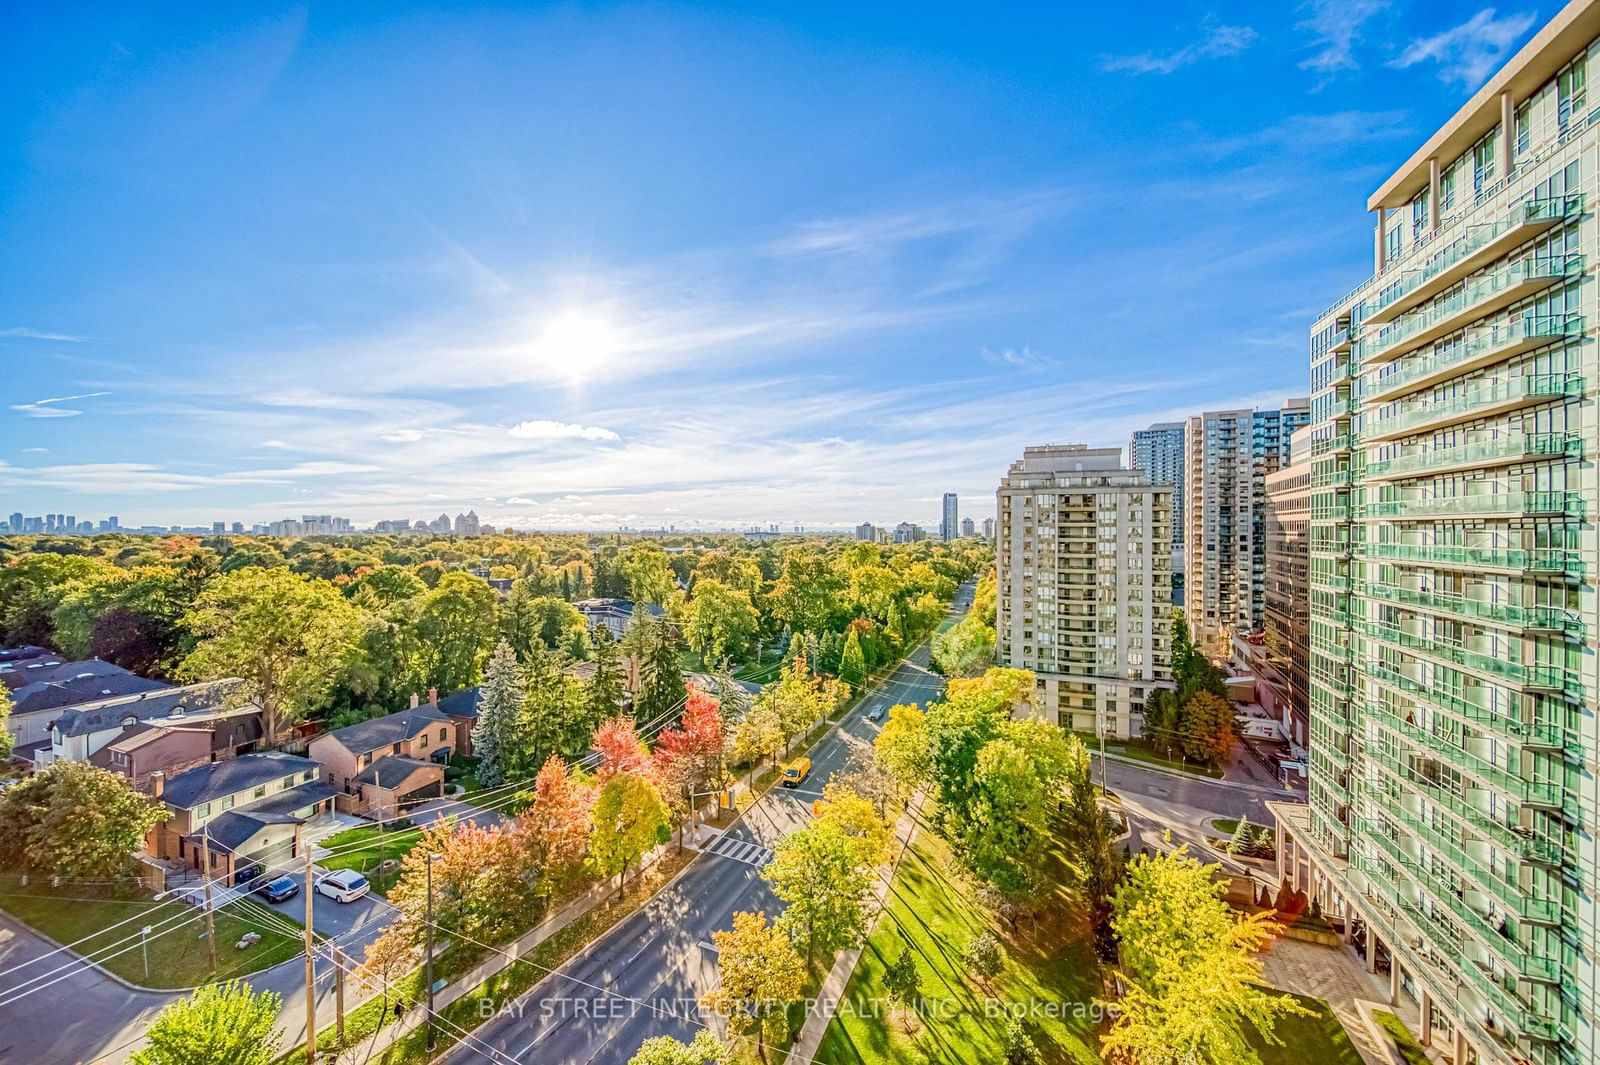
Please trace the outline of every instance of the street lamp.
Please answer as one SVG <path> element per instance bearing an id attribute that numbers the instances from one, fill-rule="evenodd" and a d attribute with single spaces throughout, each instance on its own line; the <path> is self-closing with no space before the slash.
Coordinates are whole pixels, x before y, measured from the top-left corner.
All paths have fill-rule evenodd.
<path id="1" fill-rule="evenodd" d="M 426 1048 L 431 1053 L 436 1047 L 436 1032 L 434 1016 L 434 971 L 433 967 L 434 943 L 432 865 L 442 858 L 442 854 L 434 853 L 428 855 L 425 865 L 426 899 L 426 918 L 425 977 L 427 1000 L 426 1033 Z"/>
<path id="2" fill-rule="evenodd" d="M 148 938 L 152 930 L 152 926 L 146 925 L 141 928 L 141 945 L 144 967 L 144 975 L 147 982 L 149 978 L 148 949 Z"/>

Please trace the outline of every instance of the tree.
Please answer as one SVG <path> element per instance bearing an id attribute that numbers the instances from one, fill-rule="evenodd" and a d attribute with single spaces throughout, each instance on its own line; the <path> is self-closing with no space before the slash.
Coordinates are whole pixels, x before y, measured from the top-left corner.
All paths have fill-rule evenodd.
<path id="1" fill-rule="evenodd" d="M 11 758 L 14 748 L 14 737 L 9 728 L 9 720 L 13 707 L 13 703 L 8 689 L 0 684 L 0 764 Z"/>
<path id="2" fill-rule="evenodd" d="M 717 700 L 690 685 L 681 727 L 665 729 L 659 734 L 653 754 L 654 775 L 680 832 L 679 845 L 682 846 L 682 828 L 696 804 L 696 797 L 706 794 L 712 785 L 719 782 L 723 772 L 724 739 L 721 714 Z"/>
<path id="3" fill-rule="evenodd" d="M 1099 792 L 1094 782 L 1089 755 L 1081 740 L 1073 736 L 1067 742 L 1069 754 L 1061 818 L 1072 861 L 1088 906 L 1097 952 L 1104 961 L 1115 959 L 1115 941 L 1111 930 L 1112 900 L 1123 874 L 1124 862 L 1121 853 L 1113 847 L 1114 825 L 1112 818 L 1102 809 Z"/>
<path id="4" fill-rule="evenodd" d="M 992 932 L 984 931 L 974 936 L 966 953 L 966 961 L 968 968 L 987 984 L 999 973 L 1003 965 L 1003 949 L 998 939 Z"/>
<path id="5" fill-rule="evenodd" d="M 1214 765 L 1220 765 L 1225 762 L 1232 751 L 1237 738 L 1236 715 L 1227 699 L 1209 690 L 1201 690 L 1193 695 L 1184 706 L 1180 733 L 1185 754 L 1194 760 Z"/>
<path id="6" fill-rule="evenodd" d="M 892 1001 L 909 1011 L 915 1012 L 920 999 L 920 980 L 914 948 L 902 939 L 901 952 L 888 966 L 883 977 L 884 986 Z"/>
<path id="7" fill-rule="evenodd" d="M 1180 745 L 1181 706 L 1174 691 L 1167 689 L 1156 689 L 1147 695 L 1143 714 L 1142 737 L 1150 747 L 1168 754 Z"/>
<path id="8" fill-rule="evenodd" d="M 761 1059 L 766 1061 L 765 1043 L 785 1039 L 789 1033 L 787 1008 L 803 996 L 805 975 L 804 964 L 787 937 L 775 927 L 769 926 L 764 913 L 735 912 L 731 930 L 713 932 L 712 939 L 717 949 L 720 981 L 704 998 L 705 1006 L 727 1018 L 729 1031 L 737 1036 L 755 1032 Z"/>
<path id="9" fill-rule="evenodd" d="M 685 642 L 706 661 L 719 661 L 744 658 L 758 630 L 759 618 L 748 591 L 732 587 L 713 578 L 703 577 L 695 583 L 692 597 L 685 610 Z"/>
<path id="10" fill-rule="evenodd" d="M 914 704 L 903 704 L 890 707 L 884 727 L 874 739 L 874 749 L 877 761 L 897 783 L 903 795 L 912 792 L 928 778 L 931 768 L 925 713 Z"/>
<path id="11" fill-rule="evenodd" d="M 658 544 L 646 541 L 637 541 L 630 545 L 622 559 L 622 570 L 626 577 L 629 595 L 635 602 L 668 606 L 675 599 L 676 583 L 667 554 Z"/>
<path id="12" fill-rule="evenodd" d="M 183 621 L 201 640 L 184 661 L 181 672 L 192 679 L 204 680 L 241 677 L 245 694 L 263 710 L 264 746 L 276 746 L 283 738 L 283 730 L 322 702 L 345 669 L 361 630 L 357 610 L 329 583 L 279 569 L 250 568 L 218 576 L 205 588 Z"/>
<path id="13" fill-rule="evenodd" d="M 1008 1019 L 1003 1038 L 1003 1065 L 1040 1065 L 1043 1056 L 1027 1030 L 1021 1017 L 1014 1014 Z"/>
<path id="14" fill-rule="evenodd" d="M 1231 1063 L 1260 1061 L 1247 1034 L 1252 1031 L 1269 1044 L 1279 1044 L 1273 1029 L 1279 1016 L 1308 1013 L 1290 998 L 1260 989 L 1261 964 L 1254 955 L 1269 941 L 1275 927 L 1267 915 L 1237 916 L 1221 898 L 1226 887 L 1215 878 L 1216 865 L 1204 865 L 1188 855 L 1186 845 L 1172 852 L 1135 859 L 1116 895 L 1113 926 L 1119 940 L 1128 989 L 1115 1021 L 1101 1047 L 1109 1060 L 1147 1065 L 1186 1065 L 1197 1062 Z"/>
<path id="15" fill-rule="evenodd" d="M 650 753 L 637 732 L 633 719 L 624 715 L 616 715 L 603 722 L 595 731 L 592 742 L 593 750 L 602 757 L 597 773 L 602 784 L 618 773 L 648 774 L 651 769 Z"/>
<path id="16" fill-rule="evenodd" d="M 635 707 L 636 714 L 648 723 L 671 717 L 684 702 L 686 693 L 685 682 L 679 659 L 678 644 L 671 628 L 658 622 L 653 627 L 653 636 L 642 658 L 640 685 Z"/>
<path id="17" fill-rule="evenodd" d="M 773 757 L 783 748 L 785 740 L 782 722 L 775 706 L 769 702 L 758 699 L 736 726 L 729 750 L 729 758 L 735 766 L 754 765 L 765 759 Z"/>
<path id="18" fill-rule="evenodd" d="M 931 656 L 936 667 L 948 677 L 967 677 L 972 676 L 993 665 L 997 634 L 990 624 L 986 624 L 975 608 L 960 621 L 945 631 L 936 633 L 933 638 Z"/>
<path id="19" fill-rule="evenodd" d="M 539 891 L 547 897 L 553 895 L 570 883 L 581 867 L 588 850 L 594 790 L 584 778 L 570 771 L 560 755 L 551 754 L 536 776 L 530 804 L 513 822 L 513 830 L 519 834 L 535 869 L 539 870 Z"/>
<path id="20" fill-rule="evenodd" d="M 867 668 L 857 628 L 852 628 L 847 637 L 841 655 L 838 675 L 840 679 L 853 686 L 860 686 L 866 680 Z"/>
<path id="21" fill-rule="evenodd" d="M 776 923 L 799 945 L 803 943 L 808 963 L 820 952 L 829 953 L 860 943 L 866 931 L 866 905 L 873 879 L 863 857 L 861 843 L 831 823 L 815 823 L 784 838 L 777 846 L 773 860 L 761 873 L 771 883 L 774 894 L 788 905 Z"/>
<path id="22" fill-rule="evenodd" d="M 400 913 L 384 931 L 383 937 L 394 936 L 413 948 L 423 943 L 428 911 L 429 864 L 432 860 L 433 921 L 441 930 L 480 942 L 495 943 L 522 927 L 524 917 L 536 907 L 538 870 L 523 845 L 524 839 L 509 825 L 482 826 L 448 817 L 423 828 L 416 843 L 403 857 L 399 879 L 388 893 L 388 902 Z"/>
<path id="23" fill-rule="evenodd" d="M 143 845 L 148 832 L 171 816 L 163 803 L 133 790 L 127 777 L 83 762 L 60 760 L 0 792 L 0 860 L 37 872 L 69 878 L 113 878 L 127 870 L 131 853 Z"/>
<path id="24" fill-rule="evenodd" d="M 696 1033 L 689 1045 L 668 1036 L 660 1036 L 646 1039 L 627 1065 L 728 1065 L 734 1058 L 734 1051 L 712 1032 L 704 1029 Z"/>
<path id="25" fill-rule="evenodd" d="M 858 843 L 860 862 L 870 868 L 883 864 L 888 858 L 892 827 L 869 799 L 849 790 L 845 782 L 835 773 L 824 787 L 823 798 L 818 804 L 814 825 L 827 824 L 836 827 L 841 833 Z"/>
<path id="26" fill-rule="evenodd" d="M 973 776 L 973 794 L 960 832 L 962 861 L 1008 898 L 1017 898 L 1034 888 L 1048 854 L 1050 842 L 1046 823 L 1054 801 L 1037 774 L 1027 751 L 1009 740 L 997 739 L 982 746 Z"/>
<path id="27" fill-rule="evenodd" d="M 472 748 L 479 759 L 477 774 L 479 782 L 485 787 L 495 787 L 507 781 L 509 767 L 519 764 L 527 752 L 518 750 L 520 740 L 518 722 L 525 698 L 522 674 L 511 645 L 502 638 L 490 660 L 478 702 L 478 718 L 472 730 Z"/>
<path id="28" fill-rule="evenodd" d="M 774 585 L 769 599 L 773 616 L 796 632 L 819 632 L 824 630 L 840 604 L 843 585 L 826 558 L 812 551 L 793 551 L 784 558 L 781 578 Z"/>
<path id="29" fill-rule="evenodd" d="M 608 877 L 620 873 L 618 888 L 619 898 L 624 885 L 629 865 L 637 861 L 649 848 L 667 840 L 669 814 L 654 784 L 635 773 L 617 772 L 602 783 L 593 813 L 593 830 L 590 842 L 590 852 L 602 874 Z"/>
<path id="30" fill-rule="evenodd" d="M 483 665 L 495 642 L 497 595 L 483 579 L 460 571 L 443 574 L 433 589 L 423 598 L 416 625 L 422 648 L 423 674 L 428 685 L 447 691 L 461 690 L 478 683 Z"/>
<path id="31" fill-rule="evenodd" d="M 584 704 L 588 720 L 595 725 L 618 712 L 622 704 L 624 689 L 617 645 L 608 628 L 600 624 L 591 637 L 590 663 L 594 667 L 584 691 Z"/>
<path id="32" fill-rule="evenodd" d="M 186 997 L 168 1004 L 146 1031 L 146 1045 L 131 1056 L 131 1065 L 268 1065 L 277 1058 L 280 1038 L 276 1028 L 281 999 L 274 991 L 253 992 L 247 983 L 238 980 L 202 986 Z"/>

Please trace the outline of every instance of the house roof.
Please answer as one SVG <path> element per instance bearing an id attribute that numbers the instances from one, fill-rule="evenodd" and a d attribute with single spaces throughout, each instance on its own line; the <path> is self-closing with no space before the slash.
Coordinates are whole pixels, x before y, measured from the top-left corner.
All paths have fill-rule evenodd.
<path id="1" fill-rule="evenodd" d="M 207 822 L 201 832 L 191 834 L 188 838 L 191 842 L 221 853 L 232 853 L 269 824 L 300 824 L 302 820 L 291 815 L 260 813 L 242 810 L 225 812 Z"/>
<path id="2" fill-rule="evenodd" d="M 480 687 L 474 686 L 440 699 L 436 705 L 439 710 L 449 717 L 475 719 L 478 715 L 478 705 L 480 697 Z"/>
<path id="3" fill-rule="evenodd" d="M 209 754 L 213 732 L 209 728 L 193 726 L 173 726 L 144 722 L 129 728 L 93 753 L 88 760 L 93 764 L 107 769 L 113 765 L 113 756 L 118 753 L 127 754 L 156 741 L 178 734 L 188 734 L 201 737 L 205 752 Z"/>
<path id="4" fill-rule="evenodd" d="M 289 814 L 321 801 L 334 797 L 339 791 L 330 783 L 320 778 L 307 782 L 255 801 L 240 809 L 244 812 L 254 815 L 258 813 Z"/>
<path id="5" fill-rule="evenodd" d="M 436 769 L 442 776 L 443 768 L 442 764 L 397 756 L 391 756 L 376 761 L 360 773 L 355 779 L 359 783 L 385 788 L 392 788 L 401 784 L 415 772 L 422 769 Z"/>
<path id="6" fill-rule="evenodd" d="M 12 648 L 0 649 L 0 663 L 9 663 L 51 654 L 48 650 L 40 646 L 28 644 Z"/>
<path id="7" fill-rule="evenodd" d="M 59 655 L 34 645 L 0 651 L 0 682 L 9 690 L 15 690 L 53 671 L 52 667 L 65 664 L 65 660 Z"/>
<path id="8" fill-rule="evenodd" d="M 449 719 L 434 705 L 428 704 L 379 717 L 327 733 L 353 754 L 369 753 L 384 747 L 413 738 L 431 725 L 449 723 Z"/>
<path id="9" fill-rule="evenodd" d="M 637 607 L 641 607 L 654 616 L 664 616 L 666 612 L 664 608 L 656 604 L 647 603 L 637 604 L 630 600 L 622 598 L 591 598 L 573 603 L 574 607 L 582 614 L 612 614 L 631 617 Z"/>
<path id="10" fill-rule="evenodd" d="M 178 774 L 165 784 L 162 799 L 169 805 L 182 809 L 187 809 L 294 774 L 321 770 L 320 764 L 310 759 L 274 752 L 245 754 L 236 758 L 200 766 Z"/>
<path id="11" fill-rule="evenodd" d="M 130 717 L 137 721 L 165 720 L 170 723 L 193 723 L 197 720 L 232 714 L 259 713 L 254 704 L 230 705 L 230 698 L 237 695 L 242 681 L 231 679 L 178 687 L 161 686 L 159 690 L 148 691 L 66 707 L 50 726 L 67 736 L 86 735 L 123 726 Z"/>
<path id="12" fill-rule="evenodd" d="M 172 687 L 162 682 L 139 676 L 115 664 L 99 660 L 88 660 L 44 665 L 36 672 L 26 672 L 27 682 L 15 688 L 12 694 L 13 712 L 19 714 L 59 708 L 144 692 L 167 689 Z M 37 662 L 22 663 L 24 672 L 41 663 Z"/>

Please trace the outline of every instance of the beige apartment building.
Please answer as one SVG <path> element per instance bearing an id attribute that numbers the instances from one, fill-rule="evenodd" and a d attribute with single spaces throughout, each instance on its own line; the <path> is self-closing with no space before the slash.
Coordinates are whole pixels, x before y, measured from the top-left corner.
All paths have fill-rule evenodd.
<path id="1" fill-rule="evenodd" d="M 1595 268 L 1600 245 L 1596 176 L 1600 171 L 1600 108 L 1587 97 L 1587 68 L 1600 60 L 1600 2 L 1570 3 L 1372 194 L 1376 272 L 1314 322 L 1310 340 L 1313 410 L 1310 530 L 1311 767 L 1308 804 L 1276 804 L 1282 869 L 1345 925 L 1373 969 L 1389 968 L 1391 995 L 1419 1006 L 1424 1039 L 1457 1063 L 1576 1065 L 1599 1062 L 1600 952 L 1600 719 L 1596 715 L 1597 545 L 1596 390 L 1600 385 Z"/>
<path id="2" fill-rule="evenodd" d="M 1259 702 L 1278 720 L 1297 755 L 1307 747 L 1309 736 L 1309 511 L 1312 476 L 1308 426 L 1294 432 L 1289 465 L 1266 476 L 1264 629 L 1260 639 Z"/>
<path id="3" fill-rule="evenodd" d="M 1080 444 L 1026 448 L 1022 459 L 1013 464 L 997 490 L 997 659 L 1002 665 L 1035 671 L 1039 712 L 1065 729 L 1122 738 L 1138 735 L 1144 701 L 1150 691 L 1172 686 L 1170 650 L 1172 486 L 1151 484 L 1142 472 L 1123 468 L 1120 448 L 1092 449 Z"/>

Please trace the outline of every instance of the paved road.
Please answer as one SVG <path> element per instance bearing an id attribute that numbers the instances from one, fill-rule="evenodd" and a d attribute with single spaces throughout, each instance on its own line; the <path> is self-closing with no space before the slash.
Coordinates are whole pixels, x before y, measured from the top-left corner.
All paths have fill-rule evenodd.
<path id="1" fill-rule="evenodd" d="M 924 644 L 817 746 L 811 779 L 798 791 L 775 790 L 726 833 L 726 841 L 695 861 L 677 881 L 516 1004 L 508 1014 L 476 1030 L 477 1040 L 518 1061 L 625 1065 L 645 1038 L 666 1034 L 687 1041 L 700 1026 L 693 1020 L 697 1002 L 716 982 L 715 952 L 710 945 L 711 933 L 729 928 L 735 911 L 762 911 L 775 916 L 782 908 L 761 876 L 758 865 L 783 835 L 809 820 L 808 804 L 856 749 L 870 744 L 880 725 L 866 719 L 873 707 L 931 701 L 943 692 L 943 679 L 928 670 L 928 648 Z M 463 1046 L 447 1059 L 452 1065 L 482 1064 L 483 1052 Z M 964 612 L 971 602 L 971 586 L 959 591 L 954 609 Z"/>

